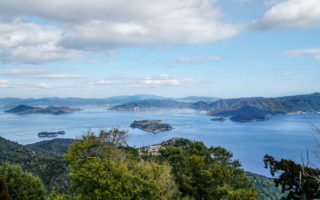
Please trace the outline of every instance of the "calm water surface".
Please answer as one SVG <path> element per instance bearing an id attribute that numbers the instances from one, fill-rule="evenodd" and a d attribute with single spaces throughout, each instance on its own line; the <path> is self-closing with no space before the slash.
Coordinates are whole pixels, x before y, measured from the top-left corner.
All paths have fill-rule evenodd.
<path id="1" fill-rule="evenodd" d="M 268 171 L 264 169 L 263 158 L 265 154 L 270 154 L 277 158 L 286 158 L 301 162 L 301 154 L 305 154 L 308 149 L 310 152 L 317 150 L 316 139 L 320 140 L 320 136 L 310 129 L 306 121 L 309 120 L 320 128 L 320 114 L 298 114 L 273 116 L 270 120 L 258 122 L 244 123 L 240 123 L 228 121 L 224 122 L 218 122 L 210 121 L 210 116 L 191 110 L 165 110 L 140 112 L 120 111 L 109 111 L 104 108 L 94 107 L 84 107 L 82 112 L 64 115 L 45 115 L 41 114 L 19 115 L 5 113 L 0 109 L 0 136 L 19 143 L 24 144 L 33 143 L 44 139 L 36 137 L 38 132 L 47 131 L 55 131 L 64 130 L 67 134 L 59 137 L 63 138 L 74 138 L 78 137 L 88 129 L 96 131 L 100 129 L 109 129 L 115 127 L 128 130 L 129 134 L 129 145 L 137 147 L 147 145 L 155 144 L 174 137 L 182 137 L 190 139 L 203 141 L 206 145 L 215 146 L 221 146 L 226 148 L 234 153 L 234 157 L 240 160 L 245 170 L 250 171 L 264 175 L 269 175 Z M 137 129 L 132 129 L 128 126 L 135 120 L 142 120 L 145 119 L 159 119 L 172 125 L 175 128 L 171 131 L 155 134 Z"/>

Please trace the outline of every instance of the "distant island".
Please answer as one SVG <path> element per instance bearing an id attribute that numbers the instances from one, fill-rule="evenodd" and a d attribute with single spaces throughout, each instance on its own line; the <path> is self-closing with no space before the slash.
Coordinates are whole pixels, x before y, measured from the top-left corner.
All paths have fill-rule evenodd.
<path id="1" fill-rule="evenodd" d="M 19 105 L 11 109 L 5 111 L 6 113 L 25 114 L 39 113 L 44 114 L 52 114 L 57 115 L 71 113 L 78 111 L 80 111 L 80 109 L 76 109 L 67 107 L 58 107 L 48 106 L 47 108 L 35 107 L 24 105 Z"/>
<path id="2" fill-rule="evenodd" d="M 226 121 L 226 119 L 222 117 L 219 117 L 210 119 L 212 121 L 218 121 L 222 122 Z"/>
<path id="3" fill-rule="evenodd" d="M 138 128 L 147 131 L 157 133 L 161 131 L 166 131 L 171 130 L 173 129 L 171 125 L 164 123 L 160 120 L 144 120 L 140 121 L 135 121 L 129 126 L 132 128 Z"/>
<path id="4" fill-rule="evenodd" d="M 56 132 L 42 132 L 38 133 L 38 137 L 57 137 L 59 135 L 64 135 L 65 133 L 65 131 L 58 131 Z"/>

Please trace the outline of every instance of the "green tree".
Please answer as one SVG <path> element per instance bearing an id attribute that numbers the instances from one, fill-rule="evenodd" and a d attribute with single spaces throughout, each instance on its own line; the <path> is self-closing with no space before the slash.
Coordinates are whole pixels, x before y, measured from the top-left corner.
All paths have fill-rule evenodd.
<path id="1" fill-rule="evenodd" d="M 5 180 L 0 177 L 0 200 L 9 200 L 11 199 L 9 193 L 7 185 L 5 181 Z"/>
<path id="2" fill-rule="evenodd" d="M 287 196 L 282 198 L 284 200 L 299 200 L 304 198 L 307 199 L 311 199 L 320 198 L 320 186 L 318 182 L 314 177 L 306 175 L 303 171 L 307 171 L 311 174 L 318 174 L 320 173 L 319 169 L 315 169 L 307 167 L 301 166 L 303 165 L 298 164 L 291 160 L 282 159 L 279 161 L 275 160 L 272 156 L 266 155 L 264 158 L 265 167 L 270 168 L 270 172 L 272 176 L 278 177 L 274 179 L 274 181 L 277 187 L 280 186 L 282 187 L 282 192 L 288 192 Z"/>
<path id="3" fill-rule="evenodd" d="M 13 165 L 9 163 L 6 163 L 2 166 L 0 166 L 0 173 L 3 178 L 6 182 L 8 187 L 10 196 L 15 200 L 41 200 L 45 199 L 45 188 L 40 178 L 28 172 L 23 171 L 20 165 Z"/>
<path id="4" fill-rule="evenodd" d="M 171 165 L 173 174 L 181 192 L 184 197 L 188 196 L 192 198 L 201 200 L 204 199 L 239 199 L 253 200 L 258 198 L 258 194 L 251 180 L 245 176 L 244 171 L 238 167 L 240 167 L 240 162 L 232 160 L 232 154 L 223 148 L 219 147 L 207 147 L 201 142 L 194 142 L 183 140 L 184 141 L 176 141 L 175 143 L 166 145 L 165 148 L 160 150 L 160 160 L 163 162 L 167 162 Z M 177 145 L 178 142 L 181 145 Z"/>
<path id="5" fill-rule="evenodd" d="M 82 199 L 171 199 L 177 199 L 179 194 L 173 178 L 171 174 L 171 168 L 167 165 L 150 162 L 140 162 L 136 159 L 136 152 L 125 146 L 127 135 L 126 131 L 121 131 L 117 129 L 113 129 L 109 131 L 100 131 L 96 137 L 91 130 L 79 140 L 73 143 L 70 147 L 66 156 L 69 163 L 71 181 L 71 185 L 76 195 L 80 195 Z"/>

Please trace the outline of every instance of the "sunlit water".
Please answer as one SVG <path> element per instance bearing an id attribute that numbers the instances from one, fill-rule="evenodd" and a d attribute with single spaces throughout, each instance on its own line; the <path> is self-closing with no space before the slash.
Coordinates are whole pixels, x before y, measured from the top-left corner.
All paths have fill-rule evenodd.
<path id="1" fill-rule="evenodd" d="M 235 158 L 240 160 L 245 170 L 265 175 L 269 175 L 268 171 L 264 169 L 263 158 L 265 154 L 269 154 L 277 158 L 286 158 L 301 162 L 301 155 L 305 155 L 308 149 L 311 155 L 314 150 L 320 149 L 317 145 L 315 140 L 320 137 L 309 126 L 306 122 L 308 120 L 320 128 L 320 114 L 298 114 L 273 116 L 270 120 L 257 122 L 243 123 L 232 122 L 230 121 L 220 122 L 210 121 L 210 116 L 191 110 L 168 110 L 137 112 L 125 111 L 112 111 L 99 107 L 84 107 L 83 111 L 71 114 L 63 115 L 50 115 L 44 114 L 18 115 L 5 113 L 0 109 L 0 136 L 13 141 L 23 144 L 33 143 L 45 139 L 36 137 L 38 132 L 47 131 L 57 131 L 62 130 L 67 133 L 59 138 L 77 138 L 88 129 L 96 131 L 100 129 L 109 129 L 113 127 L 117 127 L 128 130 L 129 135 L 128 144 L 137 147 L 159 143 L 174 137 L 181 137 L 201 141 L 210 146 L 222 146 L 233 152 Z M 163 132 L 155 134 L 137 129 L 132 129 L 128 126 L 135 120 L 142 120 L 144 119 L 159 119 L 170 124 L 175 128 L 171 131 Z"/>

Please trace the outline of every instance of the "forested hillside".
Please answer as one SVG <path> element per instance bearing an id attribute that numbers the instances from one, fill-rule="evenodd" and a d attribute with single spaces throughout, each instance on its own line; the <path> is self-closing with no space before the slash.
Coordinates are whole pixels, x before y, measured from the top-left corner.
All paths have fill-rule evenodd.
<path id="1" fill-rule="evenodd" d="M 112 186 L 117 193 L 121 194 L 120 199 L 133 195 L 146 195 L 144 199 L 173 199 L 188 198 L 199 199 L 206 197 L 210 199 L 226 197 L 241 199 L 279 199 L 280 190 L 276 188 L 270 179 L 253 174 L 244 173 L 238 161 L 232 159 L 232 153 L 220 147 L 207 147 L 201 142 L 194 142 L 184 139 L 175 139 L 162 143 L 156 154 L 150 154 L 147 148 L 139 149 L 126 146 L 126 132 L 115 129 L 108 132 L 101 131 L 97 137 L 90 132 L 80 140 L 75 141 L 68 139 L 56 139 L 37 143 L 25 146 L 0 138 L 0 164 L 4 165 L 8 162 L 21 165 L 23 170 L 28 171 L 41 178 L 51 199 L 68 199 L 83 195 L 87 198 L 104 199 L 117 194 L 105 193 L 105 189 Z M 166 189 L 160 185 L 167 184 L 172 185 Z M 105 166 L 109 172 L 105 175 Z M 133 183 L 138 184 L 136 189 Z M 97 197 L 96 191 L 100 191 Z M 209 156 L 213 153 L 214 157 Z M 131 192 L 127 193 L 129 188 Z M 256 192 L 256 187 L 259 193 Z M 163 196 L 165 194 L 170 196 Z"/>

